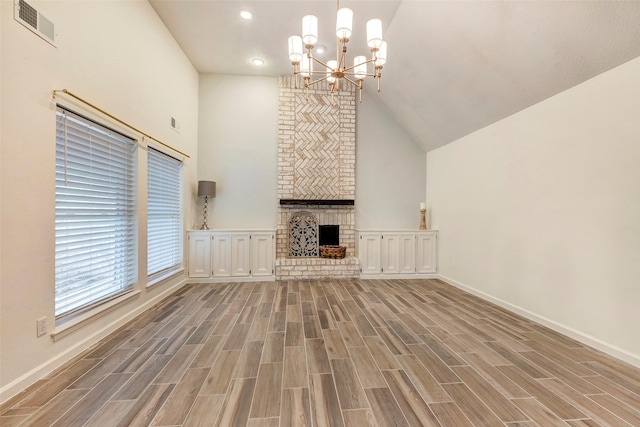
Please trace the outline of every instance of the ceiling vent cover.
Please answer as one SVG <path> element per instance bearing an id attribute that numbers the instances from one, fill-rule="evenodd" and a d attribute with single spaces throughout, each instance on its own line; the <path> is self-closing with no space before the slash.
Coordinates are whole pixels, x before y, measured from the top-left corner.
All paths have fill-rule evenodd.
<path id="1" fill-rule="evenodd" d="M 54 24 L 40 12 L 24 0 L 14 0 L 14 18 L 26 27 L 52 45 L 55 46 L 55 33 Z"/>

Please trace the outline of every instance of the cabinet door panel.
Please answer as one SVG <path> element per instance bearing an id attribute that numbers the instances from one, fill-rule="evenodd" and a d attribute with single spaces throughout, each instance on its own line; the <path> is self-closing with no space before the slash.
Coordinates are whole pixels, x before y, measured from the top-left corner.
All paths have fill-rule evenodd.
<path id="1" fill-rule="evenodd" d="M 215 277 L 226 277 L 231 276 L 231 258 L 232 260 L 231 251 L 231 235 L 226 233 L 215 233 L 213 237 L 212 246 L 212 253 L 213 275 Z"/>
<path id="2" fill-rule="evenodd" d="M 273 251 L 274 237 L 273 233 L 253 233 L 251 236 L 251 272 L 252 276 L 273 276 Z"/>
<path id="3" fill-rule="evenodd" d="M 436 243 L 437 235 L 434 233 L 419 233 L 417 239 L 417 273 L 436 273 L 437 267 L 437 248 Z"/>
<path id="4" fill-rule="evenodd" d="M 361 264 L 361 271 L 363 275 L 370 274 L 381 274 L 381 239 L 382 235 L 379 233 L 361 233 L 359 241 L 358 254 Z"/>
<path id="5" fill-rule="evenodd" d="M 250 233 L 234 234 L 232 234 L 231 251 L 231 276 L 250 276 Z"/>
<path id="6" fill-rule="evenodd" d="M 381 268 L 382 273 L 389 274 L 396 274 L 400 273 L 400 265 L 401 261 L 400 256 L 400 238 L 399 234 L 389 234 L 385 233 L 382 237 L 381 244 L 382 249 Z"/>
<path id="7" fill-rule="evenodd" d="M 416 273 L 416 241 L 415 234 L 401 234 L 399 237 L 399 273 L 406 274 Z"/>
<path id="8" fill-rule="evenodd" d="M 189 258 L 188 271 L 189 277 L 205 278 L 211 276 L 211 235 L 208 233 L 193 233 L 188 236 L 189 244 Z"/>

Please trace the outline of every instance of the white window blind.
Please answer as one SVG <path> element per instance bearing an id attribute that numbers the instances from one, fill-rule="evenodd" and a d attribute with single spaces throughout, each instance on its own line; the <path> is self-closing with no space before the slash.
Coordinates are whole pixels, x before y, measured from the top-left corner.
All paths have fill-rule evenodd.
<path id="1" fill-rule="evenodd" d="M 183 171 L 182 162 L 150 147 L 148 151 L 148 181 L 147 270 L 148 277 L 152 279 L 172 272 L 182 267 L 183 257 Z"/>
<path id="2" fill-rule="evenodd" d="M 57 318 L 94 305 L 112 298 L 131 289 L 135 285 L 137 260 L 136 253 L 137 234 L 136 225 L 136 145 L 133 140 L 103 126 L 64 109 L 58 108 L 56 126 L 56 178 L 55 257 L 55 314 Z"/>

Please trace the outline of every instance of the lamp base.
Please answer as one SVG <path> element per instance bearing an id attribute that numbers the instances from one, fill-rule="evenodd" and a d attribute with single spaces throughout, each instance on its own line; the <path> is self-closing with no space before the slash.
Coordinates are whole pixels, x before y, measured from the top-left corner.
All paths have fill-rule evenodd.
<path id="1" fill-rule="evenodd" d="M 427 230 L 426 219 L 426 209 L 421 209 L 420 212 L 420 221 L 419 230 Z"/>
<path id="2" fill-rule="evenodd" d="M 208 196 L 206 196 L 204 197 L 203 216 L 203 223 L 201 227 L 200 226 L 200 230 L 209 230 L 209 228 L 207 224 L 207 214 L 208 200 Z"/>

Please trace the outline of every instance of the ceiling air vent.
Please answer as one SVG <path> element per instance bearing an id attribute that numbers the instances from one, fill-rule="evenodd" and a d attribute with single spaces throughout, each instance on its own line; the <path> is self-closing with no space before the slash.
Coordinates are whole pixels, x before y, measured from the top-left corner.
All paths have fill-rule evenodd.
<path id="1" fill-rule="evenodd" d="M 14 15 L 15 19 L 36 34 L 55 47 L 55 33 L 54 24 L 40 12 L 24 0 L 14 0 Z"/>

